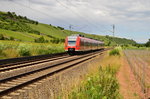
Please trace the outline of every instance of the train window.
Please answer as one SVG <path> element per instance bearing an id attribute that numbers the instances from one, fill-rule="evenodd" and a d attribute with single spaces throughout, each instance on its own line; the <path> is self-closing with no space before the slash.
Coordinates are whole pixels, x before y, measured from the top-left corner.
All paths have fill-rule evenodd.
<path id="1" fill-rule="evenodd" d="M 68 46 L 75 46 L 76 45 L 76 41 L 68 41 Z"/>

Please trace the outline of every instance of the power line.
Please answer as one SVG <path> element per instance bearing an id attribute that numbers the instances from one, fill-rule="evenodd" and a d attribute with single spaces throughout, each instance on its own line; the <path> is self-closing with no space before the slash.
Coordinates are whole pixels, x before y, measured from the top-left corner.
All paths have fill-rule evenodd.
<path id="1" fill-rule="evenodd" d="M 59 19 L 50 15 L 47 13 L 45 13 L 39 10 L 31 8 L 30 1 L 31 0 L 28 0 L 29 4 L 29 6 L 27 6 L 23 4 L 13 1 L 7 0 L 15 4 L 20 6 L 20 5 L 24 7 L 32 10 L 40 13 L 41 14 L 46 16 L 49 17 L 56 19 L 58 22 L 58 20 L 61 21 L 63 21 Z M 69 24 L 71 23 L 69 23 L 65 21 L 65 23 Z"/>
<path id="2" fill-rule="evenodd" d="M 113 23 L 113 38 L 115 35 L 115 25 Z"/>
<path id="3" fill-rule="evenodd" d="M 78 8 L 77 6 L 73 4 L 70 0 L 67 0 L 68 3 L 69 1 L 69 5 L 70 3 L 73 7 Z M 104 25 L 102 25 L 100 26 L 108 30 Z M 93 19 L 89 16 L 85 16 L 91 19 L 89 20 L 91 20 Z M 98 26 L 100 25 L 98 24 L 97 24 Z M 82 13 L 84 13 L 83 11 Z M 94 16 L 93 15 L 93 17 L 94 17 Z M 105 29 L 105 31 L 106 31 L 106 30 Z"/>
<path id="4" fill-rule="evenodd" d="M 96 26 L 98 25 L 96 25 L 90 22 L 90 21 L 80 14 L 71 9 L 65 5 L 61 2 L 57 0 L 56 0 L 58 3 L 67 9 L 71 11 L 73 12 L 71 13 L 73 13 L 79 17 L 85 20 L 87 20 L 85 21 L 89 24 L 93 24 L 93 26 L 94 26 L 99 29 L 100 28 Z M 101 32 L 103 32 L 102 30 Z"/>
<path id="5" fill-rule="evenodd" d="M 37 12 L 41 13 L 42 15 L 46 15 L 45 16 L 54 18 L 54 19 L 62 21 L 62 20 L 59 19 L 50 15 L 47 13 L 45 13 L 39 10 L 31 8 L 30 1 L 31 0 L 28 0 L 29 4 L 27 7 L 26 5 L 13 1 L 15 0 L 10 1 L 12 0 L 7 0 L 15 4 L 20 6 L 21 4 L 22 6 Z M 92 26 L 94 26 L 99 29 L 95 24 L 91 23 L 90 21 L 80 14 L 71 9 L 59 1 L 57 0 L 56 1 L 60 3 L 58 4 L 60 4 L 67 9 L 71 10 L 74 14 L 85 20 L 87 20 L 85 21 L 89 24 L 87 25 L 92 24 L 94 25 Z M 71 24 L 69 23 L 65 21 L 65 23 Z M 102 32 L 102 31 L 101 30 L 101 32 Z"/>

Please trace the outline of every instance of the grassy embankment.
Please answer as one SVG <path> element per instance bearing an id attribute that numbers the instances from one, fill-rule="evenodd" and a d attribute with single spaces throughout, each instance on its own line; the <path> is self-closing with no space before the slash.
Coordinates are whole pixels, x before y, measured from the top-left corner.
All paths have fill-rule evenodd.
<path id="1" fill-rule="evenodd" d="M 25 56 L 30 56 L 37 55 L 48 54 L 55 53 L 64 52 L 64 48 L 63 50 L 64 44 L 62 43 L 57 44 L 49 43 L 37 43 L 27 42 L 9 41 L 0 41 L 0 57 L 1 59 L 8 58 L 20 57 Z"/>
<path id="2" fill-rule="evenodd" d="M 116 77 L 116 73 L 117 73 L 121 65 L 122 55 L 120 52 L 120 49 L 116 49 L 111 51 L 106 55 L 105 55 L 104 59 L 98 64 L 93 64 L 93 66 L 90 70 L 90 72 L 81 83 L 82 84 L 77 85 L 73 90 L 66 93 L 59 97 L 61 99 L 121 99 L 122 97 L 119 92 L 119 84 Z"/>

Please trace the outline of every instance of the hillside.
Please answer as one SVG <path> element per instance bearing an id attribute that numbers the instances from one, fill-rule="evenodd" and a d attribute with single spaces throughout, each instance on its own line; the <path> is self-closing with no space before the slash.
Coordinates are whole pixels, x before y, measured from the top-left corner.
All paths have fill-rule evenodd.
<path id="1" fill-rule="evenodd" d="M 95 35 L 83 33 L 75 31 L 70 31 L 58 26 L 54 26 L 40 23 L 36 21 L 26 18 L 28 17 L 17 15 L 13 12 L 0 12 L 0 33 L 4 40 L 14 40 L 18 41 L 33 42 L 37 39 L 41 38 L 42 37 L 44 38 L 45 42 L 52 42 L 54 43 L 63 42 L 66 36 L 73 34 L 82 34 L 88 37 L 104 41 L 106 45 L 127 44 L 135 44 L 135 41 L 126 39 L 125 38 L 121 38 L 106 36 Z"/>

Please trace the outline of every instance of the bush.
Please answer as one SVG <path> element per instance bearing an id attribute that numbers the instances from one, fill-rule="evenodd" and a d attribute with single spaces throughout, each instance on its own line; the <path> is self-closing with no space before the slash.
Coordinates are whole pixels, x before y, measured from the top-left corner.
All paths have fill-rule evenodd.
<path id="1" fill-rule="evenodd" d="M 34 40 L 36 41 L 34 42 L 39 43 L 48 43 L 48 40 L 45 40 L 43 36 Z"/>
<path id="2" fill-rule="evenodd" d="M 31 53 L 28 46 L 23 45 L 19 45 L 18 49 L 19 51 L 19 55 L 22 56 L 31 56 Z"/>
<path id="3" fill-rule="evenodd" d="M 109 54 L 110 56 L 115 55 L 120 55 L 120 53 L 119 49 L 114 49 L 110 51 Z"/>
<path id="4" fill-rule="evenodd" d="M 149 40 L 145 45 L 146 47 L 150 47 L 150 38 Z"/>
<path id="5" fill-rule="evenodd" d="M 5 39 L 3 35 L 1 33 L 0 35 L 0 40 L 4 40 Z"/>
<path id="6" fill-rule="evenodd" d="M 15 40 L 14 37 L 10 37 L 10 40 Z"/>
<path id="7" fill-rule="evenodd" d="M 74 90 L 73 91 L 69 96 L 69 99 L 120 99 L 121 97 L 119 93 L 119 84 L 116 78 L 116 73 L 118 69 L 113 67 L 114 66 L 108 66 L 103 68 L 101 68 L 103 67 L 99 68 L 99 72 L 95 74 L 91 75 L 83 82 L 82 86 Z"/>
<path id="8" fill-rule="evenodd" d="M 29 50 L 24 48 L 25 49 L 21 49 L 19 52 L 20 56 L 31 56 L 31 54 Z"/>

